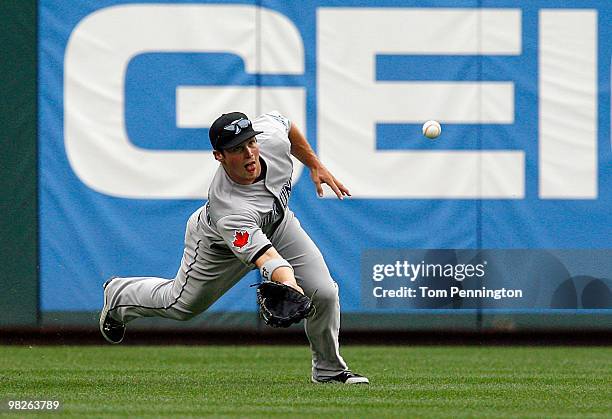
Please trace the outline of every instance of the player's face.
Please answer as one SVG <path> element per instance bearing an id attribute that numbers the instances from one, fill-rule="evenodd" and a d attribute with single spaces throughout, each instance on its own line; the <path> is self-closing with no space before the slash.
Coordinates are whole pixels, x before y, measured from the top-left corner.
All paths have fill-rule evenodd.
<path id="1" fill-rule="evenodd" d="M 252 184 L 261 172 L 261 165 L 259 159 L 259 146 L 255 137 L 253 137 L 236 146 L 225 150 L 222 153 L 217 151 L 214 154 L 216 159 L 221 162 L 230 178 L 235 182 L 241 184 Z"/>

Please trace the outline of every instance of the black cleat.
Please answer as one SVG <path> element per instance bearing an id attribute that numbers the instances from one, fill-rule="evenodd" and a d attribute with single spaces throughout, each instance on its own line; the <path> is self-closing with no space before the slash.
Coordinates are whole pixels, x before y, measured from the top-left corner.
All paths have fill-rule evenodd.
<path id="1" fill-rule="evenodd" d="M 313 377 L 310 378 L 313 383 L 329 383 L 352 384 L 369 384 L 368 378 L 354 373 L 349 370 L 347 370 L 333 377 L 322 379 L 316 379 Z"/>
<path id="2" fill-rule="evenodd" d="M 122 342 L 125 332 L 125 324 L 112 318 L 109 314 L 109 309 L 110 309 L 106 291 L 107 285 L 116 277 L 112 277 L 103 284 L 104 292 L 104 305 L 100 317 L 99 325 L 101 333 L 106 340 L 112 344 L 117 344 Z"/>

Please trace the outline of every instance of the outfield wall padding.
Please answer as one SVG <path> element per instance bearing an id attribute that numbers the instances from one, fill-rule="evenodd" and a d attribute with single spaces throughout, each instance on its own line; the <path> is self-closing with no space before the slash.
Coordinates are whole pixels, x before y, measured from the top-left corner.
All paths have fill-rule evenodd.
<path id="1" fill-rule="evenodd" d="M 186 219 L 206 200 L 207 188 L 217 167 L 207 140 L 209 123 L 221 113 L 239 109 L 252 116 L 277 108 L 302 129 L 321 161 L 351 190 L 353 197 L 340 202 L 330 193 L 319 200 L 307 170 L 295 163 L 290 206 L 323 255 L 339 288 L 345 330 L 479 330 L 612 329 L 612 154 L 610 126 L 610 86 L 612 54 L 612 3 L 608 0 L 506 0 L 435 0 L 425 7 L 417 0 L 396 0 L 391 8 L 373 0 L 344 2 L 263 0 L 237 3 L 231 0 L 143 2 L 108 0 L 2 2 L 3 94 L 1 277 L 2 284 L 0 325 L 93 327 L 102 299 L 102 283 L 110 276 L 150 276 L 173 278 L 181 261 Z M 134 327 L 219 328 L 260 328 L 254 289 L 248 286 L 259 279 L 255 270 L 191 323 L 140 320 Z M 432 142 L 421 135 L 421 124 L 429 118 L 442 122 L 442 136 Z M 500 289 L 510 289 L 514 295 L 497 299 Z"/>

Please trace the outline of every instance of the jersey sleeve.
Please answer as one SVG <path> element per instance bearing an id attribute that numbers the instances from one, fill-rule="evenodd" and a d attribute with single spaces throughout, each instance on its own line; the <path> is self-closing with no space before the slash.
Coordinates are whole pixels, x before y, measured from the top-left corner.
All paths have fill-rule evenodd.
<path id="1" fill-rule="evenodd" d="M 268 249 L 273 245 L 254 220 L 247 215 L 230 215 L 222 218 L 217 222 L 217 230 L 230 249 L 236 256 L 239 259 L 246 264 L 252 264 Z"/>
<path id="2" fill-rule="evenodd" d="M 291 121 L 286 117 L 279 112 L 275 110 L 268 112 L 266 115 L 270 117 L 280 128 L 284 130 L 285 134 L 288 134 L 290 130 L 291 126 Z"/>

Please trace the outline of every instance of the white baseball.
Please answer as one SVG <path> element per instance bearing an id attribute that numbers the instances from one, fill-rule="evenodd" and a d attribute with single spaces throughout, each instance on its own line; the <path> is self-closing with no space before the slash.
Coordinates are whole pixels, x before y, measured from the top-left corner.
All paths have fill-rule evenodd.
<path id="1" fill-rule="evenodd" d="M 442 130 L 441 126 L 437 121 L 433 120 L 429 120 L 423 124 L 422 131 L 424 136 L 430 139 L 434 139 L 436 138 L 441 134 Z"/>

